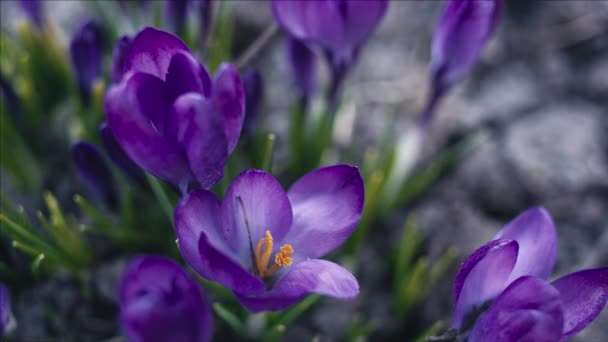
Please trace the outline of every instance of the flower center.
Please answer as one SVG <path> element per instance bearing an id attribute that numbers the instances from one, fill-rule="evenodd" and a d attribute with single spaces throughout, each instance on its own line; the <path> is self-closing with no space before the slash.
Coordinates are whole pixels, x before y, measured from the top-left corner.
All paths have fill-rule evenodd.
<path id="1" fill-rule="evenodd" d="M 286 244 L 280 247 L 280 251 L 275 254 L 274 262 L 269 268 L 269 261 L 272 253 L 273 245 L 273 239 L 270 231 L 266 230 L 265 237 L 258 242 L 255 252 L 255 262 L 259 276 L 263 278 L 271 276 L 280 266 L 288 267 L 292 264 L 293 260 L 290 256 L 295 252 L 290 244 Z"/>

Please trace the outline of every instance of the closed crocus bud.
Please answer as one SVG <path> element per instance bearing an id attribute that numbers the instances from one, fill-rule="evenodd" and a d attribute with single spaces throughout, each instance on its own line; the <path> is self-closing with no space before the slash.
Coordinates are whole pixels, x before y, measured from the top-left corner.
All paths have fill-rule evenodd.
<path id="1" fill-rule="evenodd" d="M 178 35 L 183 36 L 186 25 L 187 11 L 190 0 L 166 0 L 166 9 L 165 13 L 166 17 L 166 26 L 174 33 Z"/>
<path id="2" fill-rule="evenodd" d="M 4 284 L 0 282 L 0 337 L 11 331 L 16 325 L 11 313 L 9 292 L 7 288 Z"/>
<path id="3" fill-rule="evenodd" d="M 302 41 L 291 36 L 287 44 L 287 49 L 288 65 L 290 69 L 293 83 L 300 93 L 300 96 L 305 104 L 315 89 L 317 81 L 317 56 L 311 48 Z"/>
<path id="4" fill-rule="evenodd" d="M 245 74 L 243 78 L 243 85 L 245 93 L 246 102 L 245 122 L 244 120 L 243 129 L 245 134 L 252 134 L 255 130 L 257 121 L 263 106 L 264 98 L 264 89 L 263 78 L 257 69 L 250 69 Z"/>
<path id="5" fill-rule="evenodd" d="M 120 290 L 120 319 L 123 331 L 129 341 L 145 342 L 152 341 L 205 342 L 211 340 L 213 321 L 210 306 L 198 284 L 192 279 L 182 267 L 171 260 L 162 257 L 152 256 L 142 256 L 136 258 L 130 263 L 123 277 Z"/>
<path id="6" fill-rule="evenodd" d="M 174 184 L 183 194 L 193 187 L 209 189 L 221 180 L 228 157 L 235 148 L 241 132 L 245 111 L 245 99 L 243 87 L 237 69 L 232 65 L 222 63 L 213 79 L 188 48 L 177 36 L 148 27 L 141 30 L 134 38 L 125 57 L 121 82 L 110 86 L 105 96 L 104 107 L 106 119 L 116 140 L 131 159 L 142 168 L 160 178 Z"/>
<path id="7" fill-rule="evenodd" d="M 103 122 L 99 128 L 100 140 L 105 151 L 112 161 L 129 177 L 138 184 L 143 186 L 146 182 L 144 173 L 126 154 L 115 138 L 106 122 Z"/>
<path id="8" fill-rule="evenodd" d="M 43 25 L 42 4 L 42 0 L 20 0 L 21 7 L 29 19 L 39 28 Z"/>
<path id="9" fill-rule="evenodd" d="M 89 103 L 94 82 L 101 77 L 101 72 L 103 52 L 103 34 L 100 27 L 95 21 L 88 19 L 83 22 L 73 35 L 70 44 L 70 52 L 78 84 L 85 105 Z"/>
<path id="10" fill-rule="evenodd" d="M 124 63 L 127 51 L 130 47 L 132 40 L 130 36 L 124 35 L 119 37 L 114 47 L 112 58 L 112 81 L 117 84 L 122 79 Z"/>
<path id="11" fill-rule="evenodd" d="M 449 0 L 440 18 L 433 38 L 431 55 L 431 69 L 435 91 L 442 92 L 465 76 L 477 61 L 486 42 L 495 29 L 502 9 L 502 0 Z"/>
<path id="12" fill-rule="evenodd" d="M 72 155 L 75 167 L 78 174 L 91 193 L 96 196 L 110 208 L 116 208 L 118 201 L 114 180 L 111 173 L 98 149 L 93 145 L 87 142 L 81 141 L 73 145 L 72 150 Z"/>

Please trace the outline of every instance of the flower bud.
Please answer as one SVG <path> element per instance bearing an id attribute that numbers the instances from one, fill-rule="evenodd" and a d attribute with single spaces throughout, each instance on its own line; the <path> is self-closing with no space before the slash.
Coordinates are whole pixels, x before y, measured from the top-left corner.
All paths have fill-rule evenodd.
<path id="1" fill-rule="evenodd" d="M 307 101 L 314 91 L 317 84 L 317 57 L 313 50 L 301 40 L 292 37 L 288 40 L 287 47 L 288 65 L 290 68 L 293 83 L 298 90 L 303 100 Z"/>
<path id="2" fill-rule="evenodd" d="M 89 103 L 94 82 L 101 77 L 101 72 L 103 52 L 103 34 L 100 26 L 94 21 L 90 19 L 83 22 L 73 35 L 70 44 L 70 52 L 78 85 L 80 89 L 84 104 Z"/>
<path id="3" fill-rule="evenodd" d="M 257 69 L 251 69 L 246 72 L 243 78 L 243 85 L 245 93 L 246 102 L 246 108 L 244 126 L 243 130 L 245 134 L 252 134 L 255 130 L 258 119 L 263 106 L 264 98 L 264 89 L 263 78 Z"/>

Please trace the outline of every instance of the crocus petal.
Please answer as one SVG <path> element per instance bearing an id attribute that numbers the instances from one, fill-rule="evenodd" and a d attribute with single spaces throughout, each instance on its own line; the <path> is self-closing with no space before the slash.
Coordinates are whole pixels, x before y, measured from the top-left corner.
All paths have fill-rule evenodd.
<path id="1" fill-rule="evenodd" d="M 557 254 L 557 235 L 553 221 L 549 213 L 543 207 L 534 207 L 521 214 L 513 220 L 498 233 L 496 239 L 507 239 L 516 240 L 519 245 L 519 250 L 517 262 L 509 279 L 510 282 L 524 275 L 533 275 L 545 280 L 550 276 L 556 260 Z"/>
<path id="2" fill-rule="evenodd" d="M 182 152 L 162 135 L 165 117 L 171 106 L 169 95 L 164 82 L 152 75 L 141 73 L 137 73 L 118 85 L 114 85 L 107 91 L 105 99 L 105 112 L 107 120 L 113 134 L 130 158 L 147 171 L 163 179 L 177 184 L 191 178 L 191 173 Z"/>
<path id="3" fill-rule="evenodd" d="M 196 190 L 184 196 L 177 205 L 174 214 L 174 223 L 178 240 L 178 245 L 185 260 L 200 274 L 206 278 L 217 282 L 228 288 L 246 293 L 256 293 L 265 290 L 265 285 L 260 279 L 244 269 L 247 262 L 251 263 L 251 257 L 245 257 L 239 261 L 237 253 L 232 251 L 227 243 L 219 221 L 220 207 L 219 199 L 212 193 L 205 190 Z"/>
<path id="4" fill-rule="evenodd" d="M 237 70 L 232 64 L 222 64 L 215 76 L 213 83 L 212 97 L 214 105 L 221 115 L 223 119 L 225 132 L 228 139 L 228 150 L 230 154 L 233 151 L 238 141 L 243 124 L 245 113 L 245 96 L 243 86 Z"/>
<path id="5" fill-rule="evenodd" d="M 140 185 L 144 186 L 146 182 L 145 176 L 141 168 L 134 163 L 126 154 L 121 146 L 116 140 L 107 122 L 103 122 L 99 128 L 100 139 L 103 147 L 106 153 L 117 166 L 126 173 L 129 177 Z"/>
<path id="6" fill-rule="evenodd" d="M 125 59 L 124 68 L 124 73 L 129 73 L 142 72 L 150 74 L 164 80 L 173 57 L 176 53 L 183 52 L 189 53 L 188 47 L 177 37 L 169 33 L 150 27 L 146 27 L 137 34 L 134 39 Z"/>
<path id="7" fill-rule="evenodd" d="M 179 52 L 174 55 L 171 61 L 167 72 L 166 79 L 167 86 L 171 89 L 174 97 L 177 97 L 188 92 L 196 92 L 202 94 L 206 97 L 210 96 L 211 88 L 211 79 L 206 69 L 189 53 L 183 53 Z"/>
<path id="8" fill-rule="evenodd" d="M 293 224 L 288 236 L 285 241 L 293 245 L 298 257 L 318 258 L 333 250 L 344 242 L 352 233 L 361 218 L 364 200 L 364 190 L 363 181 L 358 168 L 347 165 L 337 165 L 318 169 L 307 174 L 298 180 L 288 191 L 288 196 L 293 208 Z"/>
<path id="9" fill-rule="evenodd" d="M 268 310 L 276 311 L 285 309 L 303 299 L 307 294 L 314 293 L 325 295 L 344 300 L 353 299 L 359 294 L 359 286 L 357 281 L 353 275 L 347 270 L 336 264 L 328 261 L 316 259 L 312 259 L 296 264 L 278 280 L 270 291 L 262 295 L 254 296 L 248 296 L 244 294 L 235 293 L 239 301 L 250 310 L 256 312 Z"/>
<path id="10" fill-rule="evenodd" d="M 526 341 L 533 342 L 555 342 L 560 340 L 563 315 L 562 304 L 558 291 L 543 280 L 535 277 L 524 276 L 514 282 L 502 293 L 485 313 L 477 320 L 470 337 L 469 341 L 474 342 L 494 341 L 499 342 Z"/>
<path id="11" fill-rule="evenodd" d="M 76 77 L 83 99 L 84 103 L 88 103 L 90 99 L 92 88 L 95 80 L 101 77 L 101 73 L 103 50 L 103 33 L 101 28 L 93 19 L 88 19 L 83 22 L 79 26 L 72 37 L 70 43 L 70 53 L 74 67 Z"/>
<path id="12" fill-rule="evenodd" d="M 263 77 L 257 69 L 248 70 L 243 79 L 243 84 L 246 97 L 246 108 L 243 131 L 247 134 L 251 136 L 254 132 L 257 125 L 258 118 L 262 110 L 264 99 L 264 86 Z"/>
<path id="13" fill-rule="evenodd" d="M 178 341 L 182 342 L 191 341 L 204 342 L 210 340 L 212 335 L 213 320 L 209 304 L 199 286 L 180 266 L 170 259 L 153 256 L 143 256 L 135 259 L 129 265 L 122 280 L 120 292 L 120 298 L 121 310 L 120 314 L 122 327 L 129 341 Z"/>
<path id="14" fill-rule="evenodd" d="M 231 245 L 233 251 L 237 251 L 242 255 L 251 255 L 252 249 L 265 235 L 266 230 L 270 231 L 276 244 L 279 245 L 291 227 L 293 218 L 291 205 L 287 196 L 281 185 L 273 176 L 262 170 L 248 170 L 236 177 L 227 190 L 222 205 L 222 222 L 226 239 Z"/>
<path id="15" fill-rule="evenodd" d="M 132 43 L 132 38 L 126 35 L 122 35 L 124 36 L 119 37 L 116 43 L 113 51 L 112 60 L 112 79 L 114 83 L 120 82 L 124 73 L 124 67 L 126 55 L 128 52 Z"/>
<path id="16" fill-rule="evenodd" d="M 494 298 L 504 289 L 507 284 L 506 282 L 516 262 L 518 253 L 518 246 L 516 241 L 504 240 L 494 240 L 476 250 L 463 264 L 458 273 L 454 287 L 454 303 L 455 308 L 454 319 L 452 327 L 456 328 L 460 328 L 467 318 L 476 309 L 480 308 L 488 301 Z"/>
<path id="17" fill-rule="evenodd" d="M 463 78 L 476 62 L 485 43 L 495 29 L 502 7 L 502 0 L 473 1 L 467 0 L 449 0 L 439 20 L 432 44 L 432 69 L 436 88 L 444 89 Z"/>
<path id="18" fill-rule="evenodd" d="M 586 327 L 597 317 L 608 302 L 608 267 L 585 270 L 569 274 L 556 280 L 552 284 L 560 293 L 561 298 L 564 304 L 564 326 L 562 339 L 566 339 L 575 335 Z"/>
<path id="19" fill-rule="evenodd" d="M 220 120 L 214 111 L 210 102 L 199 94 L 195 93 L 188 93 L 180 97 L 175 101 L 167 128 L 169 133 L 182 148 L 187 158 L 191 171 L 195 176 L 200 186 L 205 189 L 209 189 L 223 178 L 223 171 L 228 159 L 226 138 Z M 178 185 L 184 189 L 187 184 Z"/>
<path id="20" fill-rule="evenodd" d="M 306 99 L 314 92 L 317 82 L 317 57 L 313 50 L 301 40 L 294 38 L 290 38 L 287 44 L 287 57 L 294 85 L 296 86 L 299 91 L 301 96 Z"/>
<path id="21" fill-rule="evenodd" d="M 356 47 L 364 43 L 369 36 L 380 22 L 384 16 L 389 6 L 389 0 L 369 0 L 367 1 L 346 1 L 345 4 L 346 7 L 344 16 L 344 20 L 346 39 L 352 47 Z"/>
<path id="22" fill-rule="evenodd" d="M 40 29 L 43 24 L 43 16 L 44 18 L 43 12 L 44 12 L 42 7 L 44 6 L 43 1 L 39 0 L 19 0 L 22 8 L 29 20 L 30 20 Z"/>

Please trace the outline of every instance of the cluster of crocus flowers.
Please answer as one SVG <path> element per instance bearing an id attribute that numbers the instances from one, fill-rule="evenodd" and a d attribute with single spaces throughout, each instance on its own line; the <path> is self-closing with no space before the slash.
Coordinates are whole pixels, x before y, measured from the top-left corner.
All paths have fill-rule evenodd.
<path id="1" fill-rule="evenodd" d="M 556 342 L 574 336 L 592 322 L 605 306 L 608 300 L 608 267 L 584 270 L 566 275 L 552 282 L 547 281 L 552 272 L 557 257 L 557 236 L 553 222 L 548 212 L 542 208 L 531 208 L 516 218 L 498 233 L 495 239 L 476 250 L 462 265 L 454 285 L 454 301 L 455 307 L 453 327 L 472 342 L 489 341 L 509 342 L 522 340 Z"/>
<path id="2" fill-rule="evenodd" d="M 156 256 L 140 256 L 131 261 L 123 277 L 120 289 L 120 319 L 123 331 L 129 341 L 182 341 L 203 342 L 210 341 L 212 335 L 213 321 L 210 306 L 199 285 L 183 268 L 172 260 Z"/>
<path id="3" fill-rule="evenodd" d="M 239 138 L 244 118 L 245 97 L 241 80 L 235 67 L 228 64 L 222 65 L 213 80 L 182 41 L 170 33 L 147 27 L 140 31 L 133 39 L 122 59 L 122 80 L 108 89 L 105 98 L 105 115 L 111 132 L 128 156 L 142 168 L 160 178 L 173 184 L 184 193 L 193 188 L 210 188 L 222 178 L 225 165 Z"/>
<path id="4" fill-rule="evenodd" d="M 332 72 L 332 83 L 329 90 L 328 99 L 335 102 L 338 90 L 345 76 L 357 57 L 359 50 L 378 25 L 384 16 L 389 4 L 389 0 L 368 0 L 364 1 L 326 0 L 311 1 L 303 0 L 272 0 L 272 7 L 273 14 L 278 23 L 288 32 L 290 36 L 304 42 L 314 44 L 320 47 L 328 58 Z"/>
<path id="5" fill-rule="evenodd" d="M 251 311 L 281 310 L 300 301 L 308 294 L 315 293 L 331 296 L 340 299 L 352 299 L 358 294 L 359 288 L 357 281 L 349 271 L 332 262 L 318 259 L 343 243 L 352 233 L 359 221 L 362 213 L 364 196 L 363 182 L 358 168 L 346 165 L 336 165 L 315 170 L 299 179 L 286 193 L 280 183 L 268 173 L 258 170 L 249 170 L 242 173 L 231 183 L 222 202 L 214 194 L 205 190 L 196 190 L 183 197 L 175 210 L 174 221 L 180 250 L 187 262 L 202 276 L 232 290 L 240 302 Z"/>

